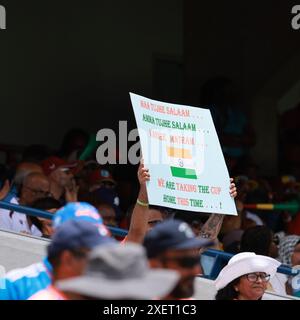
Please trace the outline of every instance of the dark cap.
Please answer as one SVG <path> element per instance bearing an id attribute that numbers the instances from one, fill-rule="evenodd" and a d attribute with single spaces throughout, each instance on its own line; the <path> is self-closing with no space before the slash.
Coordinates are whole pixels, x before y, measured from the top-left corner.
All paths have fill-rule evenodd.
<path id="1" fill-rule="evenodd" d="M 117 218 L 120 218 L 121 216 L 121 211 L 119 206 L 120 202 L 120 200 L 115 190 L 114 189 L 110 189 L 102 186 L 94 191 L 94 193 L 96 196 L 98 198 L 103 201 L 112 206 L 116 213 Z"/>
<path id="2" fill-rule="evenodd" d="M 148 258 L 152 258 L 157 256 L 162 253 L 168 250 L 175 249 L 195 249 L 208 246 L 212 244 L 212 241 L 209 239 L 205 239 L 197 238 L 192 230 L 187 223 L 175 219 L 171 219 L 163 222 L 154 227 L 146 236 L 144 242 L 144 246 L 146 249 Z"/>
<path id="3" fill-rule="evenodd" d="M 57 255 L 61 252 L 65 250 L 90 249 L 91 249 L 99 245 L 103 245 L 115 243 L 115 240 L 107 236 L 103 236 L 99 230 L 99 228 L 87 221 L 69 220 L 61 225 L 56 229 L 51 242 L 48 248 L 48 256 L 52 257 Z"/>

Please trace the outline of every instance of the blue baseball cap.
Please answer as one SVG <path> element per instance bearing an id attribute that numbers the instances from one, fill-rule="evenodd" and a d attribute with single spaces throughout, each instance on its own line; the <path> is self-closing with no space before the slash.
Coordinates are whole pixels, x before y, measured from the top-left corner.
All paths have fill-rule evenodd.
<path id="1" fill-rule="evenodd" d="M 157 225 L 151 230 L 146 234 L 144 242 L 144 246 L 146 249 L 148 258 L 152 258 L 157 256 L 162 253 L 168 250 L 179 249 L 195 249 L 209 246 L 214 243 L 209 239 L 197 238 L 192 230 L 187 223 L 180 220 L 174 219 L 169 219 Z"/>
<path id="2" fill-rule="evenodd" d="M 116 240 L 108 236 L 102 235 L 98 227 L 94 225 L 87 221 L 69 220 L 61 225 L 56 229 L 51 242 L 48 248 L 48 257 L 52 257 L 57 255 L 61 252 L 65 250 L 90 249 L 100 245 L 105 245 L 114 244 L 118 242 Z"/>
<path id="3" fill-rule="evenodd" d="M 52 224 L 54 229 L 58 228 L 60 226 L 69 220 L 84 221 L 88 222 L 98 227 L 102 235 L 110 235 L 109 230 L 104 226 L 102 217 L 98 211 L 95 207 L 87 203 L 83 202 L 73 202 L 69 203 L 57 211 L 54 215 Z"/>

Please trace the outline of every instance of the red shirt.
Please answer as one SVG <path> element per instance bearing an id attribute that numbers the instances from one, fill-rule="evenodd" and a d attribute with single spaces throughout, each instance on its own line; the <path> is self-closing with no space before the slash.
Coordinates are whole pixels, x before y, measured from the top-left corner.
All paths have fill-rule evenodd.
<path id="1" fill-rule="evenodd" d="M 52 285 L 51 285 L 46 288 L 47 289 L 41 290 L 39 291 L 29 298 L 28 300 L 68 300 L 66 296 Z"/>

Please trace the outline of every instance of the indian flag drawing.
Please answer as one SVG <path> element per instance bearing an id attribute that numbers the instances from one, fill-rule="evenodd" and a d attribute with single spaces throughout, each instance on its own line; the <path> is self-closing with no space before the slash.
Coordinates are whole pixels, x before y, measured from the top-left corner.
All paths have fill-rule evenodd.
<path id="1" fill-rule="evenodd" d="M 168 158 L 168 162 L 170 166 L 170 170 L 173 177 L 180 178 L 190 179 L 194 180 L 198 179 L 202 172 L 203 172 L 204 168 L 203 135 L 202 138 L 202 143 L 197 146 L 193 146 L 194 148 L 194 153 L 191 146 L 186 146 L 180 145 L 182 146 L 168 145 L 166 147 L 166 151 Z"/>

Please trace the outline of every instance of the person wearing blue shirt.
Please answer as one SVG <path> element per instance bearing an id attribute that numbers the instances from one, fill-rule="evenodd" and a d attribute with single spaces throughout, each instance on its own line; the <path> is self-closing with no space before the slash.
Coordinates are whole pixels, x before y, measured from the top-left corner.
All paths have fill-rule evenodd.
<path id="1" fill-rule="evenodd" d="M 37 292 L 45 288 L 51 284 L 52 272 L 53 268 L 46 257 L 42 262 L 31 265 L 25 268 L 19 269 L 14 270 L 8 273 L 5 278 L 0 289 L 0 300 L 25 300 Z"/>
<path id="2" fill-rule="evenodd" d="M 26 300 L 39 291 L 48 287 L 52 281 L 53 269 L 51 264 L 46 257 L 42 262 L 33 264 L 25 268 L 13 270 L 6 274 L 5 278 L 1 280 L 0 293 L 0 300 Z M 96 209 L 87 203 L 78 202 L 76 203 L 70 203 L 65 206 L 56 212 L 53 219 L 53 226 L 55 230 L 66 222 L 72 220 L 87 221 L 97 226 L 100 234 L 103 236 L 110 236 L 109 232 L 103 224 L 102 218 Z"/>

